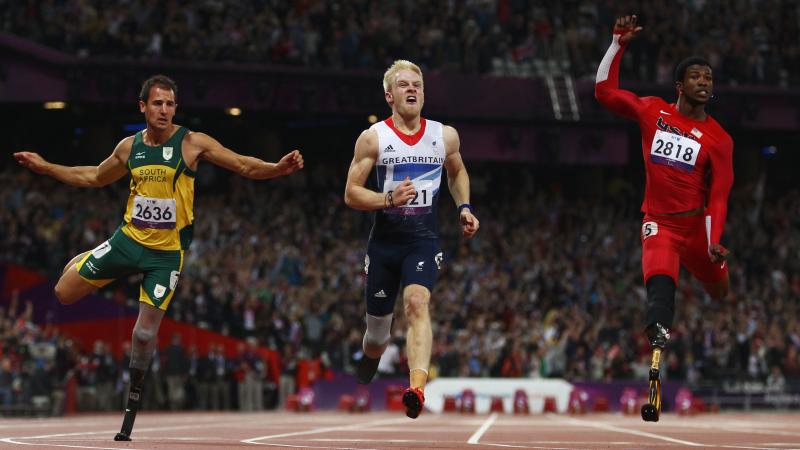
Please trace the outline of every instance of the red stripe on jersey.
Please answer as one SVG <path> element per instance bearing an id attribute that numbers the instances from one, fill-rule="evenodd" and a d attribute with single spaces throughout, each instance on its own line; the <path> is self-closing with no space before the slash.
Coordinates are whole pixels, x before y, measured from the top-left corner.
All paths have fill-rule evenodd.
<path id="1" fill-rule="evenodd" d="M 426 121 L 424 118 L 420 118 L 420 129 L 415 133 L 411 135 L 408 135 L 402 132 L 395 127 L 391 116 L 384 121 L 395 133 L 403 142 L 410 146 L 416 145 L 421 139 L 424 134 L 426 127 Z"/>

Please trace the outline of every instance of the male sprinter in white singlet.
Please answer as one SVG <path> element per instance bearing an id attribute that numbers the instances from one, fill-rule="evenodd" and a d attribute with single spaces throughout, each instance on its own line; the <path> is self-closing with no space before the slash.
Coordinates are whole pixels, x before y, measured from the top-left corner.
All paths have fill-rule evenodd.
<path id="1" fill-rule="evenodd" d="M 424 101 L 423 77 L 420 68 L 409 61 L 397 60 L 389 68 L 383 77 L 384 96 L 392 111 L 392 116 L 364 131 L 358 138 L 345 189 L 345 203 L 354 209 L 377 211 L 365 258 L 367 315 L 367 328 L 363 341 L 363 357 L 358 364 L 358 383 L 367 384 L 373 379 L 381 356 L 388 344 L 395 301 L 401 284 L 405 314 L 408 322 L 407 345 L 410 384 L 402 399 L 408 418 L 418 418 L 424 403 L 424 388 L 427 380 L 432 346 L 432 335 L 429 307 L 431 292 L 443 260 L 436 216 L 436 208 L 443 166 L 447 169 L 448 186 L 458 208 L 464 236 L 470 239 L 479 228 L 479 221 L 473 214 L 469 199 L 469 178 L 459 151 L 460 142 L 455 128 L 420 117 Z M 374 167 L 378 193 L 364 186 Z"/>

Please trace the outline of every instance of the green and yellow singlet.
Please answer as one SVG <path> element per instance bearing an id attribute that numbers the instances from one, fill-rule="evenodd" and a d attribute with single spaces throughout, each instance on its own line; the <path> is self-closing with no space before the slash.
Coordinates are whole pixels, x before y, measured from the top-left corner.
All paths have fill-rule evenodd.
<path id="1" fill-rule="evenodd" d="M 143 141 L 142 131 L 136 133 L 127 165 L 131 174 L 130 193 L 121 230 L 130 238 L 148 248 L 156 250 L 180 250 L 188 248 L 192 240 L 193 226 L 193 208 L 195 172 L 188 168 L 182 157 L 182 143 L 187 131 L 184 127 L 178 127 L 177 131 L 161 146 L 148 146 Z"/>

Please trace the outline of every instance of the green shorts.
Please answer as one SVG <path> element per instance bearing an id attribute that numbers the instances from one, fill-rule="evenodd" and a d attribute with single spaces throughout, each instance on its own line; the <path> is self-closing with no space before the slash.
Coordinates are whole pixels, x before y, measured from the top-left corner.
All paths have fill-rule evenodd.
<path id="1" fill-rule="evenodd" d="M 144 276 L 140 286 L 140 296 L 139 300 L 163 310 L 166 310 L 175 290 L 183 263 L 183 250 L 166 251 L 150 249 L 133 240 L 118 229 L 111 238 L 86 254 L 77 264 L 78 273 L 87 282 L 99 288 L 104 286 L 121 277 L 143 272 Z"/>

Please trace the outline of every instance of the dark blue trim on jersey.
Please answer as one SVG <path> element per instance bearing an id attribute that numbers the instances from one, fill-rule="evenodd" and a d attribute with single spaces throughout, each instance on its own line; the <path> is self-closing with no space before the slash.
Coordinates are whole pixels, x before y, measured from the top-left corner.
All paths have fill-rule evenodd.
<path id="1" fill-rule="evenodd" d="M 386 176 L 387 166 L 381 165 L 376 165 L 377 191 L 383 193 Z"/>
<path id="2" fill-rule="evenodd" d="M 394 164 L 393 181 L 401 181 L 408 177 L 413 180 L 432 171 L 436 171 L 431 175 L 420 179 L 433 179 L 441 174 L 441 164 L 431 164 L 409 163 L 404 164 Z"/>

